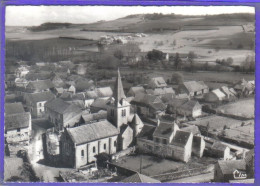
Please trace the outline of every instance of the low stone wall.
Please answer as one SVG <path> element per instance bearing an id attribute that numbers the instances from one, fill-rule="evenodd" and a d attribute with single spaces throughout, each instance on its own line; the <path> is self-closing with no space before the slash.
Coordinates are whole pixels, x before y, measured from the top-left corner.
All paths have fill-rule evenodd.
<path id="1" fill-rule="evenodd" d="M 118 172 L 116 173 L 122 175 L 126 176 L 130 176 L 136 173 L 136 171 L 120 166 L 110 162 L 107 162 L 107 165 L 110 170 Z"/>
<path id="2" fill-rule="evenodd" d="M 202 174 L 205 174 L 210 172 L 214 170 L 214 165 L 208 165 L 210 166 L 205 166 L 197 168 L 181 171 L 176 172 L 168 173 L 157 175 L 152 176 L 152 178 L 159 180 L 162 182 L 167 182 L 167 181 L 179 179 L 187 177 L 194 176 Z"/>
<path id="3" fill-rule="evenodd" d="M 123 157 L 127 155 L 133 154 L 134 153 L 136 149 L 135 146 L 133 147 L 131 147 L 119 152 L 112 155 L 112 160 L 115 160 L 119 158 Z"/>

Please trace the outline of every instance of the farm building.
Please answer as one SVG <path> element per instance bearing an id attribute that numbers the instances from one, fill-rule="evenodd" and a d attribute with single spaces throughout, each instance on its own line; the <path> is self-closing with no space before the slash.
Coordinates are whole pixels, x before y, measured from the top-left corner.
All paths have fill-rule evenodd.
<path id="1" fill-rule="evenodd" d="M 136 86 L 138 87 L 131 87 L 127 94 L 128 97 L 134 97 L 139 93 L 143 93 L 144 94 L 145 93 L 145 89 L 141 86 Z"/>
<path id="2" fill-rule="evenodd" d="M 207 85 L 202 81 L 186 81 L 188 82 L 183 82 L 183 84 L 179 85 L 178 89 L 178 93 L 181 94 L 185 93 L 189 95 L 190 96 L 196 96 L 204 94 L 209 92 L 209 89 Z"/>
<path id="3" fill-rule="evenodd" d="M 189 116 L 195 118 L 201 116 L 202 112 L 202 108 L 198 101 L 192 100 L 190 100 L 186 102 L 185 103 L 178 107 L 177 108 L 177 113 L 184 116 Z"/>
<path id="4" fill-rule="evenodd" d="M 212 156 L 218 158 L 220 158 L 224 160 L 228 160 L 230 157 L 230 148 L 226 145 L 223 144 L 219 142 L 214 142 L 212 146 L 209 148 L 208 153 Z"/>
<path id="5" fill-rule="evenodd" d="M 220 89 L 216 89 L 214 90 L 213 90 L 205 95 L 204 98 L 206 102 L 218 102 L 224 100 L 226 96 Z"/>
<path id="6" fill-rule="evenodd" d="M 215 166 L 214 177 L 214 181 L 217 182 L 229 182 L 229 180 L 234 180 L 238 179 L 240 180 L 242 178 L 239 178 L 238 174 L 241 173 L 243 174 L 242 180 L 247 178 L 246 173 L 246 162 L 243 160 L 231 160 L 227 161 L 223 160 L 220 160 Z"/>
<path id="7" fill-rule="evenodd" d="M 154 77 L 153 79 L 152 77 L 148 84 L 149 87 L 153 89 L 158 88 L 168 87 L 167 86 L 167 85 L 163 77 Z"/>
<path id="8" fill-rule="evenodd" d="M 54 88 L 54 86 L 52 82 L 50 81 L 52 80 L 37 80 L 39 81 L 35 81 L 29 82 L 27 86 L 26 87 L 26 92 L 34 93 L 38 92 L 49 91 Z"/>

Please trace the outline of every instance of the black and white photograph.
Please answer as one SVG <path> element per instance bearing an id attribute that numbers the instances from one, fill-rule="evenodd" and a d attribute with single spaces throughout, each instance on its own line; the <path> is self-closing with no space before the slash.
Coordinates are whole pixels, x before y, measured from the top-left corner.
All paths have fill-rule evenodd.
<path id="1" fill-rule="evenodd" d="M 255 137 L 255 8 L 247 6 L 69 6 L 6 6 L 5 15 L 5 60 L 4 165 L 4 182 L 40 182 L 95 183 L 99 182 L 126 183 L 254 183 Z"/>

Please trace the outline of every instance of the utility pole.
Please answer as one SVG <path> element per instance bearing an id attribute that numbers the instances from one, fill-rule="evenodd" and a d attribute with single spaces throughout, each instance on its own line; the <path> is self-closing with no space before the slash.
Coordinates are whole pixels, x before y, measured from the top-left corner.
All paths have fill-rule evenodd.
<path id="1" fill-rule="evenodd" d="M 142 153 L 140 156 L 140 171 L 139 171 L 141 175 L 142 171 Z"/>

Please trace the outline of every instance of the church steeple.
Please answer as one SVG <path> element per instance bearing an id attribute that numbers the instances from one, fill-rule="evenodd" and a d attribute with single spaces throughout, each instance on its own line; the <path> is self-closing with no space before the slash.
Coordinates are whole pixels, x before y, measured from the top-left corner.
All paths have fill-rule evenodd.
<path id="1" fill-rule="evenodd" d="M 119 69 L 118 67 L 118 74 L 115 84 L 113 94 L 113 96 L 115 100 L 115 104 L 118 105 L 122 103 L 122 99 L 125 99 L 126 97 L 124 93 L 123 87 L 120 74 Z"/>

